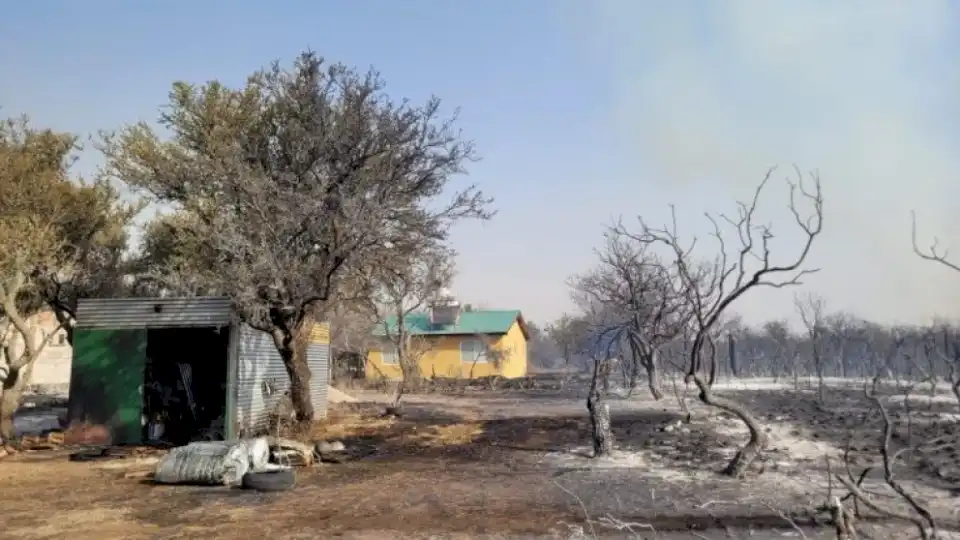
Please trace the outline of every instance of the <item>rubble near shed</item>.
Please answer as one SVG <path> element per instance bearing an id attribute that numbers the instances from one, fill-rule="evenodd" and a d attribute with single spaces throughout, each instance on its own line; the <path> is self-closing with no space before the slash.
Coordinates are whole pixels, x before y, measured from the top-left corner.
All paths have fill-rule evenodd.
<path id="1" fill-rule="evenodd" d="M 306 467 L 311 466 L 315 463 L 313 446 L 293 440 L 273 437 L 269 437 L 268 440 L 272 461 L 279 464 L 296 467 Z"/>

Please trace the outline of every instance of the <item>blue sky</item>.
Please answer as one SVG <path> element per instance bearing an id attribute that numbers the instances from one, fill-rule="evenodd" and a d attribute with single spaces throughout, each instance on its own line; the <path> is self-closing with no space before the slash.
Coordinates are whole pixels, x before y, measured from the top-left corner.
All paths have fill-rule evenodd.
<path id="1" fill-rule="evenodd" d="M 921 209 L 923 232 L 949 242 L 956 231 L 957 160 L 955 156 L 957 108 L 956 4 L 931 0 L 905 12 L 898 2 L 709 2 L 455 0 L 270 2 L 143 2 L 92 0 L 85 2 L 22 2 L 6 5 L 0 25 L 0 106 L 4 115 L 28 113 L 37 124 L 84 134 L 155 117 L 173 80 L 242 82 L 247 74 L 276 59 L 288 62 L 306 47 L 345 64 L 380 69 L 392 95 L 421 101 L 433 94 L 462 109 L 460 125 L 484 157 L 467 178 L 497 199 L 498 216 L 490 223 L 461 225 L 454 236 L 461 269 L 453 291 L 465 301 L 521 310 L 542 322 L 570 307 L 564 279 L 590 265 L 604 225 L 612 216 L 642 214 L 654 222 L 665 220 L 667 203 L 677 203 L 686 233 L 702 233 L 702 211 L 729 209 L 775 163 L 820 169 L 828 202 L 828 229 L 812 260 L 825 271 L 807 287 L 826 296 L 830 306 L 885 320 L 922 320 L 936 312 L 951 315 L 960 279 L 914 261 L 909 248 L 909 208 Z M 790 295 L 762 292 L 740 305 L 748 320 L 791 315 Z M 779 224 L 786 193 L 772 193 L 770 218 Z M 97 162 L 86 154 L 78 170 L 89 173 Z M 790 249 L 797 237 L 783 232 L 784 249 Z"/>

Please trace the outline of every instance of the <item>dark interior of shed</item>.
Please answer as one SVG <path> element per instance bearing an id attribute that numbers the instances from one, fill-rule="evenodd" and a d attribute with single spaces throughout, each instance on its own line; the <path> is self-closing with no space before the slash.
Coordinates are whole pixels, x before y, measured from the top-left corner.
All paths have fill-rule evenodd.
<path id="1" fill-rule="evenodd" d="M 229 327 L 191 327 L 177 328 L 149 329 L 147 336 L 147 358 L 144 389 L 144 441 L 180 445 L 199 440 L 221 440 L 225 438 L 226 399 L 229 347 Z"/>

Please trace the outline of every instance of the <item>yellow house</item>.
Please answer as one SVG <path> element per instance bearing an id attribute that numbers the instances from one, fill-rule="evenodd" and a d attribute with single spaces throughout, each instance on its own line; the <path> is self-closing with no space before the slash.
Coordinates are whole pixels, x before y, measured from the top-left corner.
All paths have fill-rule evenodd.
<path id="1" fill-rule="evenodd" d="M 511 378 L 527 376 L 528 366 L 527 351 L 528 331 L 520 310 L 462 310 L 457 306 L 446 306 L 409 314 L 405 317 L 403 327 L 408 337 L 406 350 L 409 359 L 417 358 L 422 377 L 474 378 L 495 375 Z M 401 379 L 402 374 L 395 345 L 398 334 L 397 318 L 392 317 L 374 331 L 378 345 L 368 353 L 366 373 L 367 378 Z"/>

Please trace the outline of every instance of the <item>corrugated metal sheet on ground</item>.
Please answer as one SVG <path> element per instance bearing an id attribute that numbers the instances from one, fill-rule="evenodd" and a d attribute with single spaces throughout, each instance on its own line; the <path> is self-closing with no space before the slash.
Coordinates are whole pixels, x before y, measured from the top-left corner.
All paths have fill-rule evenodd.
<path id="1" fill-rule="evenodd" d="M 78 301 L 77 316 L 77 326 L 85 328 L 108 328 L 112 329 L 131 328 L 148 328 L 203 326 L 223 326 L 231 323 L 231 300 L 225 297 L 201 297 L 187 298 L 129 298 L 107 299 L 82 299 Z"/>
<path id="2" fill-rule="evenodd" d="M 289 389 L 289 379 L 282 360 L 271 336 L 264 332 L 242 325 L 240 330 L 237 378 L 237 417 L 240 433 L 244 434 L 261 431 L 267 427 L 270 413 L 274 410 L 285 392 Z"/>

